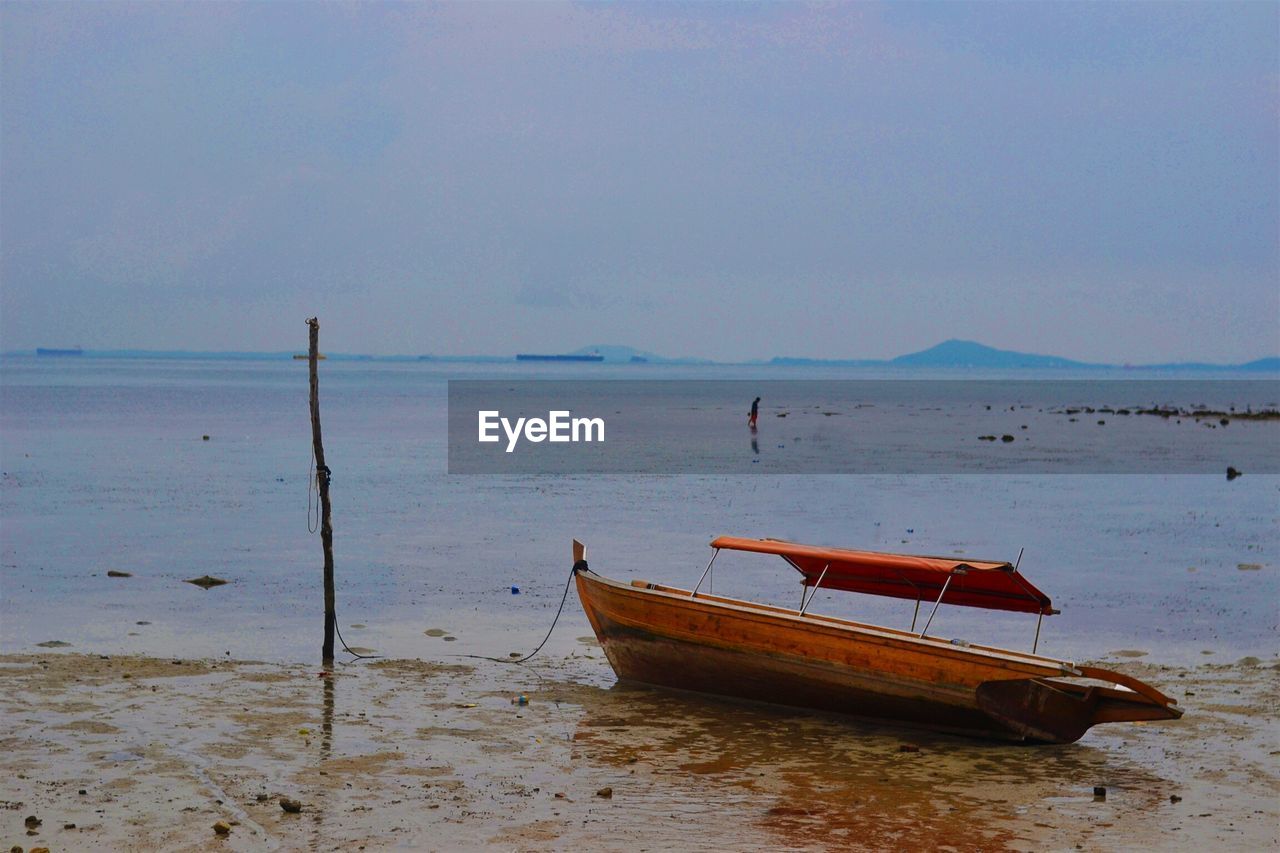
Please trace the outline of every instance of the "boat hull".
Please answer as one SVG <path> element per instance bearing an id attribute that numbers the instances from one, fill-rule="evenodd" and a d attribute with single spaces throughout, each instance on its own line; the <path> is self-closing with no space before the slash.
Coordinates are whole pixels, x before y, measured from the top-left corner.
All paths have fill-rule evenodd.
<path id="1" fill-rule="evenodd" d="M 1064 743 L 1076 741 L 1094 722 L 1101 704 L 1116 701 L 1115 692 L 1049 681 L 1070 671 L 1070 665 L 1049 659 L 960 647 L 914 635 L 770 608 L 646 584 L 625 585 L 584 570 L 577 573 L 577 586 L 585 611 L 615 673 L 623 680 L 919 726 L 984 738 L 1027 742 Z"/>

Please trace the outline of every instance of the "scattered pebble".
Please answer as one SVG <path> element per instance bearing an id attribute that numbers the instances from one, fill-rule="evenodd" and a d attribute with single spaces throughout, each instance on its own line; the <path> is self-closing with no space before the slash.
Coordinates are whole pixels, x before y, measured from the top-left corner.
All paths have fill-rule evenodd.
<path id="1" fill-rule="evenodd" d="M 110 578 L 129 578 L 133 576 L 132 573 L 123 571 L 113 570 L 108 570 L 106 574 Z"/>
<path id="2" fill-rule="evenodd" d="M 213 824 L 213 830 L 217 835 L 224 836 L 229 835 L 231 831 L 231 825 L 225 821 L 219 820 Z"/>
<path id="3" fill-rule="evenodd" d="M 1228 466 L 1226 473 L 1226 480 L 1231 481 L 1241 476 L 1242 472 L 1232 466 Z"/>
<path id="4" fill-rule="evenodd" d="M 1105 786 L 1095 786 L 1093 789 L 1094 801 L 1105 801 L 1107 794 L 1107 790 Z"/>
<path id="5" fill-rule="evenodd" d="M 613 791 L 612 787 L 603 787 L 596 792 L 596 796 L 606 799 L 611 799 L 613 795 Z"/>
<path id="6" fill-rule="evenodd" d="M 284 797 L 280 797 L 279 804 L 283 812 L 293 814 L 300 813 L 302 809 L 302 805 L 299 801 Z"/>

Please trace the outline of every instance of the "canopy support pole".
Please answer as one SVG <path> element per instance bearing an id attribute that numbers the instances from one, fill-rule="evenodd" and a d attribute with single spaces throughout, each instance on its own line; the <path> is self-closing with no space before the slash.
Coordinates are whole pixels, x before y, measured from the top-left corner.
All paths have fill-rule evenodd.
<path id="1" fill-rule="evenodd" d="M 953 577 L 956 572 L 951 572 L 948 576 L 935 602 L 935 605 L 923 629 L 920 634 L 922 638 L 926 635 L 943 597 Z"/>
<path id="2" fill-rule="evenodd" d="M 696 597 L 698 591 L 711 569 L 714 562 L 720 551 L 718 547 L 714 552 L 710 562 L 700 578 L 691 595 L 691 598 Z"/>
<path id="3" fill-rule="evenodd" d="M 803 616 L 808 608 L 812 603 L 817 591 L 829 568 L 830 564 L 828 561 L 821 573 L 812 590 L 809 594 L 807 603 L 804 603 L 804 591 L 802 586 L 802 605 L 799 614 Z"/>
<path id="4" fill-rule="evenodd" d="M 921 600 L 922 599 L 918 596 L 916 601 L 914 610 L 913 619 L 910 630 L 914 632 L 915 627 L 917 623 Z"/>
<path id="5" fill-rule="evenodd" d="M 1044 613 L 1042 609 L 1038 615 L 1035 637 L 1033 644 L 1033 654 L 1035 654 L 1038 647 L 1038 640 Z"/>

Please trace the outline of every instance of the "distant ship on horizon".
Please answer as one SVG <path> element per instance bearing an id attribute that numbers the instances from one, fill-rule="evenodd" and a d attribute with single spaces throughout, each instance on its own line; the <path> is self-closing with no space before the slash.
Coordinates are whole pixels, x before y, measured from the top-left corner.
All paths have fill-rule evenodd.
<path id="1" fill-rule="evenodd" d="M 517 354 L 516 361 L 532 361 L 545 362 L 549 361 L 560 362 L 604 362 L 604 356 L 599 354 Z"/>
<path id="2" fill-rule="evenodd" d="M 36 356 L 83 356 L 84 350 L 79 346 L 72 348 L 36 348 Z"/>

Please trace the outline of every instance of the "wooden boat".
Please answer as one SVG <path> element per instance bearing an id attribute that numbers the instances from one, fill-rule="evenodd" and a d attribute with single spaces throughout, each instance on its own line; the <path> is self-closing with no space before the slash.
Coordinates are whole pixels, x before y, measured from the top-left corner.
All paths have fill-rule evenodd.
<path id="1" fill-rule="evenodd" d="M 591 572 L 581 543 L 574 541 L 576 587 L 587 616 L 619 680 L 822 710 L 986 738 L 1037 743 L 1072 743 L 1097 723 L 1178 719 L 1182 714 L 1175 701 L 1132 676 L 1097 668 L 1027 653 L 928 636 L 933 613 L 920 631 L 915 630 L 921 603 L 940 603 L 1044 615 L 1057 614 L 1050 601 L 1009 563 L 900 555 L 817 547 L 776 540 L 721 537 L 712 542 L 713 557 L 693 591 L 637 580 L 627 584 Z M 802 575 L 802 604 L 797 610 L 716 596 L 700 590 L 721 549 L 778 555 Z M 807 612 L 818 587 L 916 600 L 916 617 L 909 632 Z"/>

